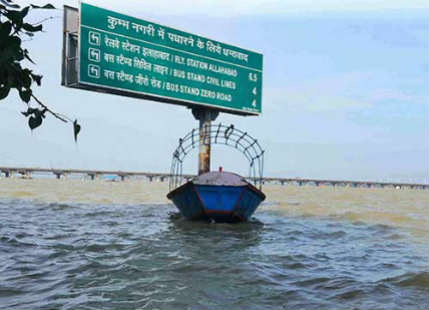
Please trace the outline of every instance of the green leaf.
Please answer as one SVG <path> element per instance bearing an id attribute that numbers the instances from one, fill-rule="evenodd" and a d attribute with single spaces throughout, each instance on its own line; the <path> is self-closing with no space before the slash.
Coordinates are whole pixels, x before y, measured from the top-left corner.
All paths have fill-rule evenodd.
<path id="1" fill-rule="evenodd" d="M 5 22 L 0 24 L 0 36 L 5 39 L 11 32 L 12 28 L 12 23 L 9 21 Z"/>
<path id="2" fill-rule="evenodd" d="M 26 117 L 31 116 L 29 115 L 33 114 L 36 109 L 32 108 L 29 107 L 26 112 L 22 112 L 20 113 Z"/>
<path id="3" fill-rule="evenodd" d="M 55 9 L 55 7 L 51 4 L 47 4 L 43 6 L 40 6 L 31 4 L 31 7 L 34 9 Z"/>
<path id="4" fill-rule="evenodd" d="M 8 38 L 8 47 L 15 49 L 19 49 L 21 45 L 22 41 L 18 36 L 12 36 Z"/>
<path id="5" fill-rule="evenodd" d="M 30 101 L 32 93 L 31 89 L 21 89 L 20 91 L 19 89 L 19 94 L 21 99 L 25 102 L 28 103 Z"/>
<path id="6" fill-rule="evenodd" d="M 8 7 L 15 8 L 20 8 L 20 6 L 16 4 L 15 5 L 12 1 L 8 0 L 0 0 L 2 3 Z"/>
<path id="7" fill-rule="evenodd" d="M 41 87 L 41 81 L 42 77 L 41 75 L 31 74 L 31 76 L 34 82 L 35 81 L 39 87 L 40 85 Z"/>
<path id="8" fill-rule="evenodd" d="M 29 11 L 30 7 L 28 6 L 26 7 L 20 11 L 20 14 L 22 19 L 26 17 Z"/>
<path id="9" fill-rule="evenodd" d="M 22 26 L 23 22 L 23 16 L 21 15 L 21 11 L 9 10 L 4 14 L 14 25 L 15 30 L 19 31 Z"/>
<path id="10" fill-rule="evenodd" d="M 44 118 L 43 112 L 42 111 L 38 109 L 34 109 L 34 117 L 37 118 L 42 117 Z"/>
<path id="11" fill-rule="evenodd" d="M 42 24 L 36 26 L 32 26 L 34 25 L 28 23 L 24 23 L 22 27 L 23 27 L 24 30 L 31 32 L 35 32 L 42 31 L 43 27 Z"/>
<path id="12" fill-rule="evenodd" d="M 35 36 L 34 35 L 34 33 L 25 31 L 24 33 L 28 36 L 31 37 Z"/>
<path id="13" fill-rule="evenodd" d="M 0 100 L 1 100 L 7 97 L 10 91 L 10 87 L 9 87 L 5 85 L 2 87 L 0 87 Z"/>
<path id="14" fill-rule="evenodd" d="M 76 143 L 77 143 L 77 138 L 79 133 L 81 129 L 81 127 L 77 122 L 77 121 L 76 119 L 73 123 L 74 138 Z"/>
<path id="15" fill-rule="evenodd" d="M 28 124 L 31 130 L 32 130 L 38 127 L 42 124 L 42 120 L 43 121 L 41 116 L 36 117 L 32 116 L 31 116 L 28 121 Z"/>
<path id="16" fill-rule="evenodd" d="M 21 82 L 24 88 L 30 89 L 32 81 L 30 74 L 31 74 L 30 71 L 31 70 L 25 69 L 20 73 L 22 73 L 21 78 Z"/>
<path id="17" fill-rule="evenodd" d="M 31 59 L 29 55 L 28 50 L 24 49 L 23 53 L 24 51 L 24 57 L 32 63 L 35 64 L 35 62 Z"/>
<path id="18" fill-rule="evenodd" d="M 15 56 L 21 49 L 21 39 L 17 36 L 12 36 L 6 35 L 5 37 L 0 40 L 0 49 L 1 51 L 0 56 L 2 56 L 2 58 L 7 58 L 7 59 L 15 57 Z"/>

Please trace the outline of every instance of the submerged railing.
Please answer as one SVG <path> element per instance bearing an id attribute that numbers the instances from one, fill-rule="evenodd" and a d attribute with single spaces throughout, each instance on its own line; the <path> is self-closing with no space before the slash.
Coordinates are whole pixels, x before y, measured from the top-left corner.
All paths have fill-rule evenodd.
<path id="1" fill-rule="evenodd" d="M 243 153 L 249 163 L 249 173 L 248 180 L 261 189 L 263 181 L 264 151 L 261 147 L 258 141 L 247 133 L 235 128 L 234 125 L 227 126 L 219 123 L 204 128 L 206 140 L 201 142 L 208 144 L 225 145 L 234 148 Z M 199 128 L 194 128 L 182 138 L 179 139 L 179 144 L 173 153 L 170 175 L 169 185 L 170 191 L 176 188 L 187 181 L 183 176 L 183 162 L 186 156 L 194 149 L 199 147 L 200 139 Z"/>

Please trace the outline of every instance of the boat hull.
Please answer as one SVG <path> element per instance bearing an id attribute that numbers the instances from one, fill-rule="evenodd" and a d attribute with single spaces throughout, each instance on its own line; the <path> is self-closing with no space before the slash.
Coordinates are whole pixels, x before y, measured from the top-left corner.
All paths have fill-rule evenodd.
<path id="1" fill-rule="evenodd" d="M 167 196 L 176 206 L 179 209 L 183 216 L 191 220 L 204 220 L 208 221 L 212 220 L 216 222 L 238 222 L 247 221 L 255 211 L 260 204 L 265 199 L 265 195 L 259 190 L 250 184 L 240 186 L 218 185 L 201 185 L 190 181 L 169 193 Z"/>

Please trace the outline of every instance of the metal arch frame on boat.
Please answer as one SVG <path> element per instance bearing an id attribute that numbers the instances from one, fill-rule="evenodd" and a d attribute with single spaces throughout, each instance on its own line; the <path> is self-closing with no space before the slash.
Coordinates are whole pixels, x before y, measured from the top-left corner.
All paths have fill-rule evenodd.
<path id="1" fill-rule="evenodd" d="M 224 145 L 232 147 L 243 153 L 249 162 L 249 173 L 248 180 L 261 189 L 263 181 L 264 151 L 261 147 L 258 141 L 247 133 L 235 128 L 234 125 L 227 126 L 220 123 L 204 127 L 205 132 L 210 134 L 204 136 L 208 137 L 209 141 L 202 141 L 206 143 Z M 199 128 L 194 128 L 183 137 L 179 139 L 179 144 L 173 153 L 170 175 L 169 186 L 170 191 L 178 187 L 185 181 L 182 176 L 183 174 L 182 165 L 185 158 L 193 149 L 199 147 L 200 139 Z"/>

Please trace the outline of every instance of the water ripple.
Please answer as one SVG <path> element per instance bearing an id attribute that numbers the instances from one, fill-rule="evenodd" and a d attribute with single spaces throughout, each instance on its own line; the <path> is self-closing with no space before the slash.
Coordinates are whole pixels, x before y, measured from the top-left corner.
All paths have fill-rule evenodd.
<path id="1" fill-rule="evenodd" d="M 222 309 L 269 309 L 372 308 L 383 309 L 402 308 L 427 309 L 429 284 L 428 257 L 415 249 L 406 232 L 387 225 L 373 225 L 336 219 L 280 215 L 265 208 L 250 222 L 237 225 L 197 223 L 183 220 L 170 205 L 115 205 L 47 204 L 16 200 L 0 201 L 0 216 L 8 219 L 0 224 L 0 306 L 10 309 L 47 309 L 52 308 L 75 309 Z"/>

